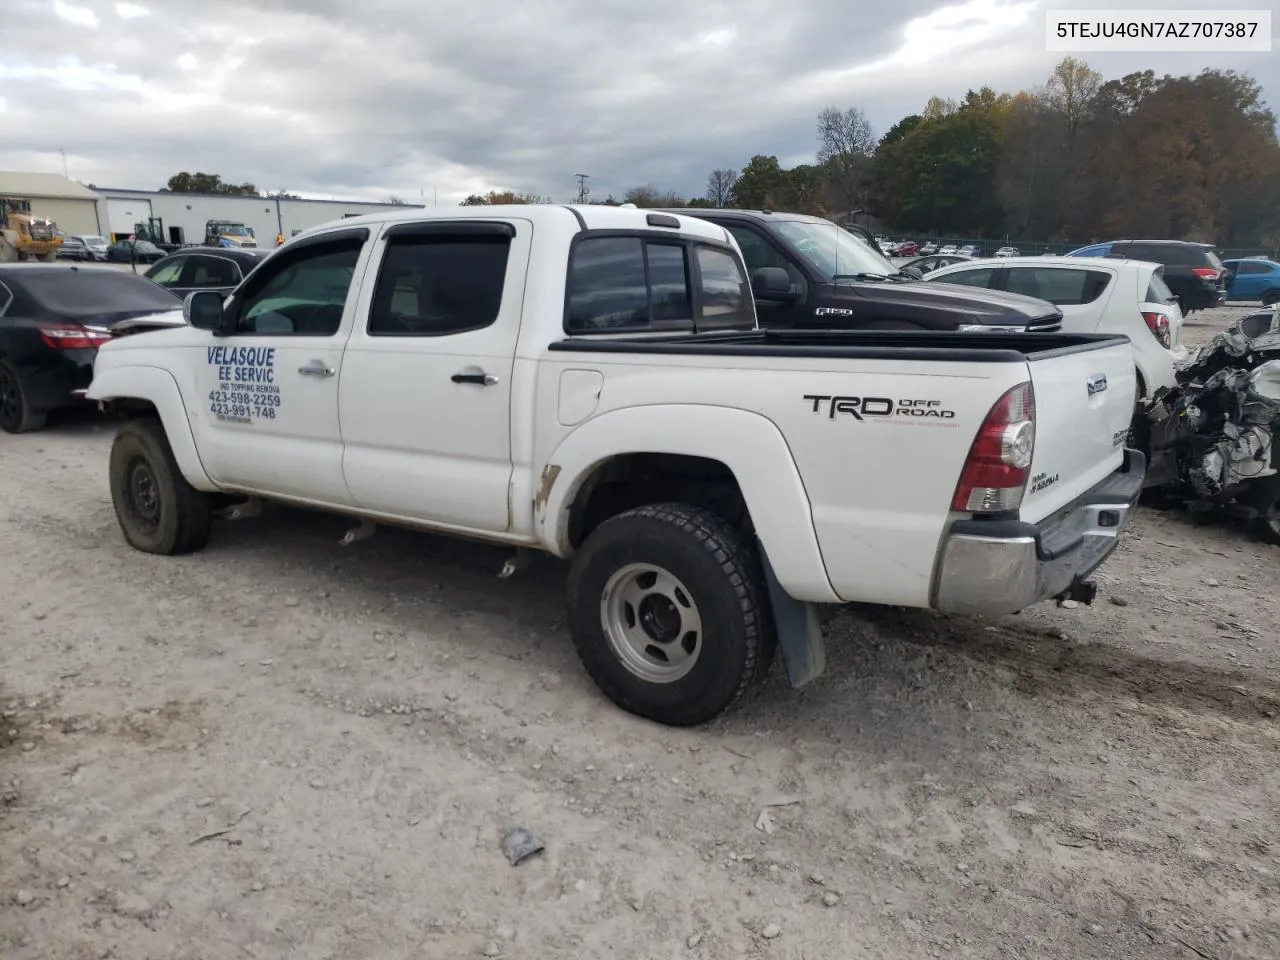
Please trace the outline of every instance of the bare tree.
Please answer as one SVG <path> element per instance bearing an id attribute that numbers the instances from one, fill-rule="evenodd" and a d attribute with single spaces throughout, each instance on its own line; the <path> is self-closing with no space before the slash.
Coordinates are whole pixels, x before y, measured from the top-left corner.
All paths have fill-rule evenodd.
<path id="1" fill-rule="evenodd" d="M 397 195 L 391 194 L 386 197 L 383 202 L 387 204 L 399 206 L 406 205 L 406 201 Z"/>
<path id="2" fill-rule="evenodd" d="M 731 169 L 715 169 L 709 176 L 705 197 L 714 207 L 721 208 L 728 206 L 732 202 L 734 189 L 738 179 L 738 172 Z"/>
<path id="3" fill-rule="evenodd" d="M 876 139 L 870 123 L 860 108 L 850 107 L 843 111 L 830 105 L 819 114 L 817 132 L 819 144 L 817 160 L 825 170 L 827 181 L 837 205 L 847 209 L 864 193 L 869 172 L 870 160 L 876 146 Z"/>

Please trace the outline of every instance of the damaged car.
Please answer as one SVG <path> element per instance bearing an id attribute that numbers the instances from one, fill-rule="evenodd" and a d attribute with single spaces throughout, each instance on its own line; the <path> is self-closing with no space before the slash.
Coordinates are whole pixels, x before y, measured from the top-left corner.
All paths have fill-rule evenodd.
<path id="1" fill-rule="evenodd" d="M 1177 386 L 1157 393 L 1149 407 L 1151 464 L 1147 482 L 1184 500 L 1194 516 L 1225 511 L 1249 522 L 1260 539 L 1280 546 L 1280 459 L 1275 452 L 1275 440 L 1280 427 L 1280 306 L 1248 315 L 1212 339 L 1177 374 Z"/>

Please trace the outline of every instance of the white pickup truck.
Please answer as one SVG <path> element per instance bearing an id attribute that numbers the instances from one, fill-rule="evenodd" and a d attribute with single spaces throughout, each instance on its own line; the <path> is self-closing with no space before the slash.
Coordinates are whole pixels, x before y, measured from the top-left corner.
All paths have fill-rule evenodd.
<path id="1" fill-rule="evenodd" d="M 100 349 L 88 397 L 125 416 L 110 456 L 110 492 L 127 542 L 156 555 L 194 551 L 207 542 L 214 514 L 252 515 L 266 499 L 358 517 L 349 540 L 391 523 L 511 546 L 508 574 L 533 550 L 571 559 L 567 601 L 573 642 L 595 683 L 622 708 L 667 724 L 690 726 L 718 715 L 763 676 L 779 646 L 793 686 L 812 680 L 825 665 L 817 605 L 865 602 L 999 615 L 1051 598 L 1092 599 L 1091 573 L 1114 549 L 1142 485 L 1146 461 L 1124 446 L 1136 388 L 1131 346 L 1122 336 L 758 330 L 740 252 L 725 229 L 694 218 L 608 207 L 515 206 L 385 212 L 315 228 L 275 252 L 228 298 L 200 291 L 149 331 L 120 337 Z"/>

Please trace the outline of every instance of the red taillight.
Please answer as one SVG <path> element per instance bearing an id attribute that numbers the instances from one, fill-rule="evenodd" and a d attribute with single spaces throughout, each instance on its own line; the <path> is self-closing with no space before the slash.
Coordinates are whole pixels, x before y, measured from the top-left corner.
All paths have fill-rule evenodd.
<path id="1" fill-rule="evenodd" d="M 42 340 L 51 349 L 79 349 L 98 348 L 112 339 L 110 334 L 89 329 L 80 325 L 67 324 L 42 326 L 38 329 Z"/>
<path id="2" fill-rule="evenodd" d="M 1223 272 L 1215 268 L 1203 267 L 1192 268 L 1192 271 L 1198 278 L 1209 280 L 1217 282 Z"/>
<path id="3" fill-rule="evenodd" d="M 1035 399 L 1031 382 L 1025 382 L 1007 391 L 994 405 L 981 426 L 972 444 L 953 498 L 952 509 L 957 512 L 976 513 L 998 513 L 1019 509 L 1030 472 L 1035 438 Z"/>
<path id="4" fill-rule="evenodd" d="M 1143 312 L 1142 316 L 1153 336 L 1167 349 L 1171 348 L 1172 340 L 1171 320 L 1167 315 L 1156 312 Z"/>

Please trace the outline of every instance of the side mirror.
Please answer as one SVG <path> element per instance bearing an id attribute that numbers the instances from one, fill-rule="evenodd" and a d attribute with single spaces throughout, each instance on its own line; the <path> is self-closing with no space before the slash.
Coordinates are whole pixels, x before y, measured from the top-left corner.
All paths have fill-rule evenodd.
<path id="1" fill-rule="evenodd" d="M 224 315 L 222 295 L 215 291 L 194 291 L 186 295 L 183 302 L 183 317 L 188 324 L 196 329 L 207 330 L 219 335 L 227 332 L 225 328 L 228 318 Z"/>
<path id="2" fill-rule="evenodd" d="M 798 294 L 792 290 L 790 278 L 786 270 L 778 267 L 761 267 L 751 274 L 751 283 L 753 295 L 759 300 L 783 302 L 792 302 L 798 299 Z"/>
<path id="3" fill-rule="evenodd" d="M 907 266 L 902 268 L 901 267 L 901 272 L 914 280 L 923 280 L 923 274 L 919 268 L 912 266 Z"/>

